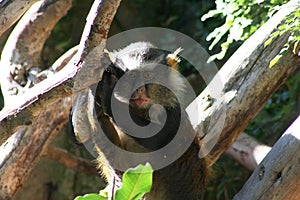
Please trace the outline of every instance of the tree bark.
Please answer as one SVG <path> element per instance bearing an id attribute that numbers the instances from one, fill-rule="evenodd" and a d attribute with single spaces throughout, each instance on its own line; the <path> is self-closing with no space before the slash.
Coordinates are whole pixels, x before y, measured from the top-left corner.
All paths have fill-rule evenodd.
<path id="1" fill-rule="evenodd" d="M 32 170 L 40 158 L 48 144 L 49 144 L 57 133 L 65 124 L 69 119 L 69 110 L 71 106 L 70 98 L 65 100 L 59 101 L 46 109 L 37 116 L 36 116 L 34 124 L 30 126 L 24 126 L 22 130 L 17 132 L 9 141 L 1 146 L 1 151 L 7 151 L 9 146 L 12 146 L 11 151 L 1 155 L 2 161 L 0 164 L 0 199 L 10 199 L 20 188 L 24 183 Z M 53 109 L 53 107 L 60 108 L 58 109 Z M 17 138 L 17 141 L 13 140 Z"/>
<path id="2" fill-rule="evenodd" d="M 40 72 L 47 67 L 43 66 L 41 54 L 46 40 L 47 39 L 56 23 L 64 16 L 65 16 L 72 5 L 72 0 L 61 0 L 57 1 L 49 0 L 42 0 L 32 5 L 28 11 L 24 15 L 18 23 L 10 35 L 1 54 L 1 60 L 0 64 L 1 68 L 0 78 L 2 91 L 4 98 L 5 105 L 14 103 L 15 96 L 23 94 L 25 90 L 48 76 L 45 72 L 43 76 L 38 76 L 39 71 Z"/>
<path id="3" fill-rule="evenodd" d="M 28 9 L 31 5 L 38 1 L 39 0 L 25 0 L 27 1 L 21 0 L 5 0 L 0 2 L 0 36 L 14 24 Z"/>
<path id="4" fill-rule="evenodd" d="M 299 58 L 291 52 L 288 52 L 272 69 L 268 68 L 269 62 L 280 50 L 283 46 L 287 38 L 286 34 L 276 39 L 271 45 L 266 48 L 263 47 L 264 42 L 280 23 L 284 23 L 284 17 L 298 9 L 300 7 L 292 6 L 281 10 L 238 50 L 226 64 L 204 92 L 196 99 L 199 100 L 210 95 L 209 89 L 214 87 L 221 82 L 216 79 L 221 78 L 222 82 L 225 83 L 225 87 L 212 97 L 221 101 L 212 101 L 212 105 L 203 110 L 204 121 L 197 127 L 206 133 L 206 139 L 213 136 L 214 128 L 222 128 L 222 132 L 217 144 L 214 148 L 211 154 L 214 161 L 232 144 L 248 124 L 253 117 L 257 114 L 267 100 L 276 90 L 283 83 L 286 78 L 299 68 Z M 100 74 L 95 63 L 102 53 L 103 47 L 108 30 L 113 17 L 120 1 L 95 1 L 92 11 L 93 15 L 89 15 L 88 21 L 77 53 L 70 62 L 51 79 L 47 79 L 36 85 L 18 101 L 11 107 L 6 109 L 0 113 L 0 145 L 17 130 L 21 127 L 31 128 L 35 126 L 37 116 L 41 116 L 46 109 L 55 105 L 55 109 L 59 110 L 64 108 L 57 102 L 67 96 L 70 96 L 73 92 L 77 92 L 99 81 L 99 77 L 92 76 L 95 74 Z M 206 124 L 210 121 L 218 123 L 221 111 L 226 111 L 226 120 L 224 126 L 220 127 L 210 127 Z M 72 89 L 74 82 L 72 78 L 76 75 L 78 68 L 87 69 L 80 78 L 81 82 L 76 90 Z M 7 187 L 2 187 L 4 195 L 12 193 L 10 189 L 7 193 Z M 13 170 L 10 168 L 1 168 L 1 170 Z M 52 124 L 48 117 L 46 123 Z M 101 3 L 106 4 L 106 6 L 100 7 Z M 94 20 L 99 17 L 103 20 Z M 97 49 L 97 44 L 102 47 Z M 96 52 L 101 52 L 100 54 L 93 54 Z M 13 185 L 11 186 L 17 189 L 17 186 Z M 104 22 L 106 27 L 101 26 Z M 101 18 L 101 13 L 105 16 Z M 95 52 L 90 52 L 95 49 L 96 48 Z M 29 169 L 33 166 L 29 165 Z"/>
<path id="5" fill-rule="evenodd" d="M 0 145 L 4 142 L 19 128 L 23 125 L 32 124 L 33 117 L 39 113 L 46 106 L 48 106 L 63 98 L 82 90 L 99 81 L 100 77 L 96 75 L 100 74 L 97 64 L 99 56 L 104 52 L 97 54 L 104 46 L 106 39 L 101 37 L 106 36 L 110 27 L 110 23 L 111 23 L 121 0 L 116 1 L 104 0 L 98 0 L 94 2 L 93 7 L 87 19 L 87 23 L 77 52 L 66 66 L 49 79 L 47 79 L 36 85 L 25 93 L 21 98 L 15 99 L 14 103 L 15 104 L 4 108 L 0 113 Z M 73 88 L 74 84 L 74 77 L 78 71 L 78 69 L 81 69 L 82 73 L 80 73 L 81 77 L 75 77 L 78 84 L 76 90 Z M 100 45 L 100 49 L 94 48 L 98 45 Z M 102 23 L 109 23 L 107 24 L 100 24 Z M 90 62 L 95 59 L 93 63 Z M 85 58 L 89 55 L 87 59 Z"/>
<path id="6" fill-rule="evenodd" d="M 201 114 L 202 120 L 198 126 L 200 137 L 204 132 L 206 135 L 204 139 L 205 148 L 205 152 L 209 152 L 213 163 L 219 158 L 219 156 L 227 150 L 244 130 L 250 122 L 259 112 L 267 101 L 285 81 L 285 79 L 299 69 L 300 57 L 290 50 L 272 68 L 269 68 L 269 63 L 282 49 L 288 38 L 287 34 L 281 36 L 275 39 L 270 45 L 265 48 L 264 43 L 276 29 L 280 24 L 285 23 L 285 17 L 292 13 L 296 12 L 300 7 L 291 1 L 280 10 L 243 44 L 232 56 L 225 64 L 207 87 L 188 108 L 187 110 L 191 117 L 196 107 L 196 101 L 201 102 L 197 105 L 205 104 L 202 99 L 210 99 L 211 107 L 203 109 Z"/>
<path id="7" fill-rule="evenodd" d="M 19 143 L 14 145 L 9 155 L 5 154 L 1 164 L 0 185 L 0 199 L 10 199 L 18 190 L 24 182 L 43 153 L 44 150 L 60 128 L 68 122 L 70 109 L 71 105 L 70 98 L 64 98 L 72 95 L 72 81 L 61 84 L 71 77 L 74 77 L 77 72 L 78 68 L 85 68 L 88 62 L 87 55 L 92 51 L 95 46 L 105 43 L 107 34 L 112 21 L 118 7 L 120 1 L 100 0 L 96 0 L 93 5 L 87 20 L 84 33 L 77 52 L 66 66 L 53 76 L 37 84 L 33 87 L 27 90 L 25 94 L 16 98 L 14 104 L 0 112 L 0 136 L 0 142 L 5 150 L 9 147 L 5 142 L 14 132 L 20 138 Z M 69 59 L 67 55 L 64 59 Z"/>
<path id="8" fill-rule="evenodd" d="M 254 200 L 258 199 L 262 200 L 277 199 L 283 199 L 296 200 L 300 198 L 300 153 L 300 133 L 299 129 L 300 125 L 300 117 L 298 117 L 293 123 L 285 132 L 279 140 L 278 140 L 269 153 L 259 165 L 256 169 L 238 194 L 234 198 L 234 200 Z"/>

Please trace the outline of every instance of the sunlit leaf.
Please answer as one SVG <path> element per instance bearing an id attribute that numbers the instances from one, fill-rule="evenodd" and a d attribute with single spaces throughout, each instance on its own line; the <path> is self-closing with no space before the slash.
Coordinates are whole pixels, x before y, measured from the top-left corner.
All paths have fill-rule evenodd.
<path id="1" fill-rule="evenodd" d="M 148 163 L 145 165 L 139 165 L 135 168 L 127 170 L 123 175 L 122 182 L 122 187 L 118 190 L 116 192 L 115 196 L 115 200 L 137 200 L 143 197 L 146 193 L 150 191 L 152 186 L 152 178 L 153 170 L 150 164 Z"/>
<path id="2" fill-rule="evenodd" d="M 277 32 L 274 32 L 268 40 L 264 43 L 264 47 L 267 47 L 273 40 L 273 39 L 279 35 L 279 31 L 275 31 Z"/>
<path id="3" fill-rule="evenodd" d="M 231 28 L 226 25 L 228 24 L 225 24 L 220 27 L 216 29 L 215 30 L 215 31 L 208 35 L 207 39 L 208 41 L 213 38 L 215 38 L 212 43 L 209 47 L 209 51 L 210 50 L 220 41 L 224 34 L 225 35 L 229 30 Z"/>
<path id="4" fill-rule="evenodd" d="M 298 54 L 297 53 L 296 51 L 299 44 L 300 40 L 298 40 L 294 43 L 293 52 L 294 54 Z"/>
<path id="5" fill-rule="evenodd" d="M 282 56 L 283 55 L 276 55 L 275 58 L 270 61 L 269 68 L 271 68 L 279 61 Z"/>
<path id="6" fill-rule="evenodd" d="M 108 198 L 106 197 L 104 197 L 98 194 L 92 193 L 91 194 L 87 194 L 83 196 L 79 196 L 74 199 L 75 200 L 108 200 Z"/>
<path id="7" fill-rule="evenodd" d="M 222 13 L 223 12 L 221 12 L 217 10 L 212 10 L 202 16 L 201 19 L 201 21 L 204 21 L 208 19 L 216 16 Z"/>

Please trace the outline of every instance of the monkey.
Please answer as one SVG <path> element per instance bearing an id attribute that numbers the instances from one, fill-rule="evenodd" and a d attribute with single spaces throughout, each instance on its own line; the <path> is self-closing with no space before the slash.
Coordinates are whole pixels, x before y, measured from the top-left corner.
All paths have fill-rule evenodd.
<path id="1" fill-rule="evenodd" d="M 135 42 L 122 49 L 111 52 L 105 51 L 106 55 L 109 57 L 110 63 L 104 72 L 101 80 L 96 86 L 94 103 L 96 115 L 100 123 L 105 134 L 114 145 L 129 152 L 138 153 L 146 153 L 159 151 L 166 146 L 172 144 L 172 141 L 176 141 L 171 148 L 172 151 L 163 156 L 169 158 L 176 157 L 177 152 L 181 150 L 182 154 L 172 162 L 165 166 L 154 171 L 153 176 L 153 185 L 151 191 L 144 196 L 144 200 L 196 200 L 200 199 L 210 176 L 210 171 L 207 158 L 199 158 L 198 154 L 202 145 L 200 140 L 191 124 L 185 109 L 187 105 L 186 98 L 186 88 L 184 78 L 179 75 L 178 66 L 180 61 L 179 54 L 182 50 L 181 47 L 172 53 L 166 52 L 157 48 L 149 42 Z M 107 147 L 102 141 L 102 145 L 97 145 L 96 150 L 98 154 L 97 162 L 101 173 L 110 185 L 120 185 L 115 181 L 121 179 L 122 172 L 114 168 L 110 163 L 113 160 L 119 160 L 117 156 L 112 156 L 111 152 L 107 151 Z M 143 128 L 150 127 L 149 129 L 140 129 L 144 131 L 135 131 L 136 127 L 132 128 L 130 120 L 138 126 Z M 163 162 L 163 159 L 157 158 L 154 162 L 158 163 Z M 112 126 L 108 127 L 106 122 L 110 122 Z M 157 130 L 153 136 L 151 130 Z M 138 132 L 134 135 L 130 133 Z M 190 138 L 190 142 L 185 143 Z"/>

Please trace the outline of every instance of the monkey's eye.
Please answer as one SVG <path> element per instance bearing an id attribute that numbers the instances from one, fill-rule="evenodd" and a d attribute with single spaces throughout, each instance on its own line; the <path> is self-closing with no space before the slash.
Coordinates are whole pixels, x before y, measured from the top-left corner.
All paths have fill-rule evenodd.
<path id="1" fill-rule="evenodd" d="M 150 80 L 154 78 L 154 73 L 151 71 L 147 71 L 143 73 L 143 78 L 146 80 Z"/>

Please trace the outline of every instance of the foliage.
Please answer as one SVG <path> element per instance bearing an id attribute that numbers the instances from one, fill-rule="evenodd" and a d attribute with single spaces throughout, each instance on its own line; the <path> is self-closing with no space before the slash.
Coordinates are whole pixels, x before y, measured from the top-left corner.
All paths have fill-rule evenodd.
<path id="1" fill-rule="evenodd" d="M 209 48 L 210 50 L 214 48 L 225 37 L 227 41 L 222 41 L 221 47 L 221 51 L 215 55 L 211 56 L 210 61 L 217 59 L 223 59 L 229 47 L 233 42 L 238 41 L 243 41 L 250 37 L 261 25 L 265 23 L 268 19 L 279 7 L 281 5 L 287 2 L 287 0 L 273 0 L 269 1 L 259 0 L 216 0 L 216 9 L 210 11 L 202 16 L 201 20 L 204 21 L 208 19 L 221 16 L 221 17 L 225 18 L 225 22 L 220 26 L 216 28 L 205 38 L 209 41 L 213 40 Z"/>
<path id="2" fill-rule="evenodd" d="M 137 200 L 142 198 L 145 194 L 151 190 L 152 184 L 152 178 L 153 170 L 150 164 L 146 162 L 146 165 L 139 165 L 135 168 L 128 169 L 123 175 L 122 180 L 122 187 L 115 192 L 113 200 Z M 108 191 L 104 190 L 103 190 L 98 194 L 88 194 L 83 196 L 79 196 L 74 199 L 76 200 L 108 200 Z"/>
<path id="3" fill-rule="evenodd" d="M 224 155 L 220 157 L 220 158 L 214 166 L 213 169 L 213 173 L 214 173 L 211 181 L 207 189 L 206 190 L 205 195 L 203 199 L 224 200 L 228 200 L 233 199 L 234 195 L 240 190 L 245 182 L 251 174 L 251 172 L 228 156 Z"/>
<path id="4" fill-rule="evenodd" d="M 259 140 L 264 142 L 266 144 L 272 146 L 286 129 L 291 122 L 299 115 L 299 110 L 300 102 L 299 104 L 300 78 L 300 71 L 292 77 L 287 80 L 285 85 L 281 86 L 278 92 L 273 95 L 267 102 L 263 109 L 255 118 L 247 128 L 246 132 L 250 134 Z"/>
<path id="5" fill-rule="evenodd" d="M 292 45 L 293 49 L 293 53 L 298 55 L 297 48 L 300 41 L 300 37 L 299 33 L 300 27 L 300 10 L 297 10 L 296 12 L 287 17 L 286 23 L 283 24 L 279 26 L 278 31 L 274 32 L 271 36 L 265 43 L 265 47 L 272 43 L 272 42 L 275 38 L 284 34 L 289 31 L 290 35 L 288 41 L 281 50 L 278 55 L 276 55 L 274 59 L 271 61 L 269 66 L 270 68 L 274 66 L 279 60 L 282 56 L 286 54 L 286 53 L 290 48 Z"/>

